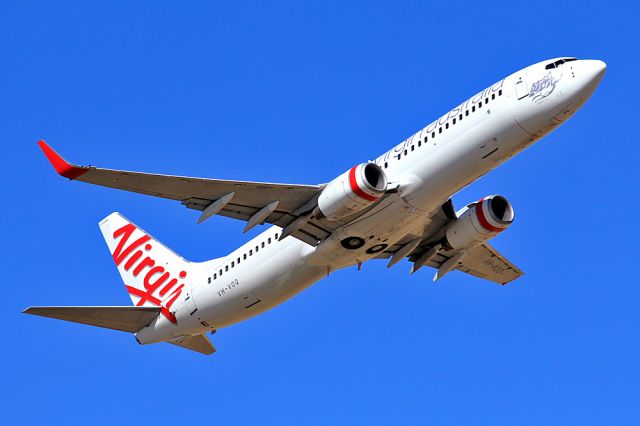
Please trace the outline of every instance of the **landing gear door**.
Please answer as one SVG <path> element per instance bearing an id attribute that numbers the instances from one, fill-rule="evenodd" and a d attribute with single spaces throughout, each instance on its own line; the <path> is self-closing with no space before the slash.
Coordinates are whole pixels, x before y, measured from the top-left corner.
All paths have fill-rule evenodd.
<path id="1" fill-rule="evenodd" d="M 519 100 L 527 96 L 529 92 L 525 76 L 524 74 L 520 74 L 516 79 L 515 88 L 517 99 Z"/>

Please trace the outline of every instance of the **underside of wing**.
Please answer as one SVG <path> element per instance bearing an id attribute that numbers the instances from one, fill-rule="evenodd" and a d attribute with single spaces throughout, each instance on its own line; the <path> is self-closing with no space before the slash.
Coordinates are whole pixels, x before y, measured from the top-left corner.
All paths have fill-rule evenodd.
<path id="1" fill-rule="evenodd" d="M 421 235 L 408 235 L 379 255 L 378 258 L 391 258 L 389 266 L 393 265 L 403 258 L 407 257 L 412 264 L 411 272 L 415 272 L 423 266 L 428 266 L 438 270 L 433 280 L 438 279 L 451 270 L 456 269 L 474 276 L 503 285 L 507 284 L 523 275 L 522 271 L 509 261 L 486 242 L 464 251 L 447 250 L 440 244 L 445 234 L 447 228 L 456 218 L 451 199 L 431 215 L 424 227 Z"/>
<path id="2" fill-rule="evenodd" d="M 484 243 L 467 252 L 457 269 L 468 274 L 503 285 L 507 284 L 525 274 L 517 267 L 499 253 L 491 246 L 487 243 Z"/>
<path id="3" fill-rule="evenodd" d="M 405 236 L 395 244 L 390 246 L 378 256 L 375 258 L 384 259 L 392 257 L 404 247 L 413 242 L 415 242 L 414 248 L 407 253 L 404 254 L 403 258 L 415 253 L 421 249 L 425 250 L 441 238 L 444 234 L 444 230 L 449 223 L 456 218 L 455 212 L 452 201 L 448 200 L 431 214 L 419 233 Z"/>
<path id="4" fill-rule="evenodd" d="M 520 269 L 508 260 L 487 243 L 485 242 L 465 252 L 460 258 L 455 258 L 461 253 L 438 250 L 430 259 L 422 264 L 439 270 L 450 261 L 454 262 L 450 270 L 456 269 L 482 279 L 504 285 L 518 278 L 524 274 Z M 429 251 L 430 246 L 420 247 L 409 256 L 409 261 L 414 262 L 419 261 L 420 257 Z M 437 275 L 435 279 L 439 278 Z"/>

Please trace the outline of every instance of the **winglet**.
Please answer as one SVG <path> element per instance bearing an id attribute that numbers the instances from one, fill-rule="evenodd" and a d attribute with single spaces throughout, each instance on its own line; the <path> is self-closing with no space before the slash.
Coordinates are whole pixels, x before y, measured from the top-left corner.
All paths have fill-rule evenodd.
<path id="1" fill-rule="evenodd" d="M 88 171 L 89 167 L 81 167 L 73 165 L 64 160 L 61 156 L 42 140 L 37 143 L 58 174 L 69 179 L 75 179 Z"/>

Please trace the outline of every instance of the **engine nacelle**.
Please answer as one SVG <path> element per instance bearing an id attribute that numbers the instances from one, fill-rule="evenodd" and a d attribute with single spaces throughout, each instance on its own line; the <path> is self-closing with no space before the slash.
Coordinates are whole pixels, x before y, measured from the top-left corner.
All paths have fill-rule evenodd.
<path id="1" fill-rule="evenodd" d="M 337 220 L 368 207 L 377 201 L 386 191 L 388 182 L 385 174 L 381 167 L 374 163 L 363 163 L 352 168 L 327 184 L 318 199 L 318 207 L 323 216 L 330 220 Z"/>
<path id="2" fill-rule="evenodd" d="M 469 205 L 460 213 L 458 217 L 448 228 L 445 234 L 444 245 L 451 249 L 457 250 L 470 248 L 494 237 L 512 224 L 514 217 L 514 211 L 511 205 L 506 198 L 498 195 L 491 195 Z"/>

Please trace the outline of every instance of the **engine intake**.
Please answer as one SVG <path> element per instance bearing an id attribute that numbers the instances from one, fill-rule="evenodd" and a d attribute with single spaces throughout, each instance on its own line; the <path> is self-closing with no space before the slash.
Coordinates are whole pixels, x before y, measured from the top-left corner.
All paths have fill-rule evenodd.
<path id="1" fill-rule="evenodd" d="M 447 229 L 445 234 L 444 245 L 449 248 L 457 250 L 470 248 L 494 237 L 512 224 L 514 219 L 514 211 L 512 206 L 506 198 L 499 195 L 491 195 L 469 205 L 459 213 L 458 217 Z"/>
<path id="2" fill-rule="evenodd" d="M 373 204 L 385 193 L 388 184 L 386 175 L 380 166 L 374 163 L 364 163 L 353 167 L 327 184 L 318 199 L 318 207 L 323 216 L 330 220 L 338 220 L 363 209 Z"/>

